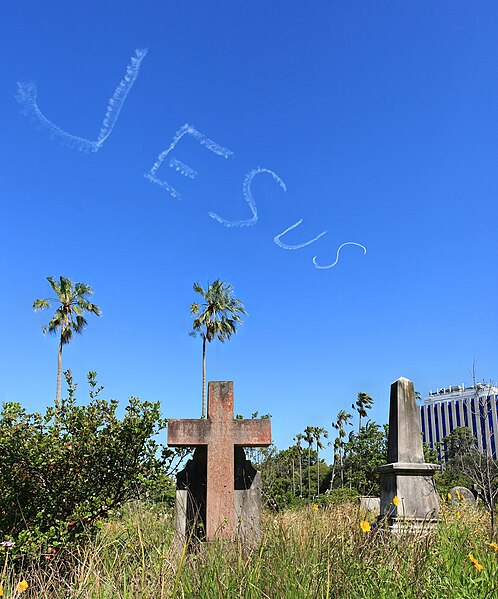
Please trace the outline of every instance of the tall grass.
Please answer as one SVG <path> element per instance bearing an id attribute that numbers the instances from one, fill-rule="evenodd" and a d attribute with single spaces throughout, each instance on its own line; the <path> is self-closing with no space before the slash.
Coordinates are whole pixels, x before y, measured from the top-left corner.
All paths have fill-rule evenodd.
<path id="1" fill-rule="evenodd" d="M 135 504 L 128 506 L 120 518 L 104 525 L 96 539 L 79 549 L 60 553 L 41 564 L 31 564 L 15 574 L 7 567 L 4 597 L 21 596 L 13 590 L 20 579 L 26 579 L 30 586 L 23 596 L 56 599 L 68 597 L 85 599 L 172 598 L 324 598 L 446 598 L 471 599 L 498 597 L 498 552 L 490 543 L 487 518 L 483 512 L 464 506 L 443 506 L 441 523 L 436 529 L 404 536 L 395 536 L 380 527 L 364 534 L 358 523 L 364 517 L 353 504 L 333 506 L 317 510 L 310 508 L 264 516 L 262 544 L 248 551 L 238 544 L 220 543 L 203 544 L 196 553 L 187 553 L 173 543 L 172 517 L 158 514 L 157 509 Z M 473 555 L 482 570 L 470 561 L 469 552 Z"/>

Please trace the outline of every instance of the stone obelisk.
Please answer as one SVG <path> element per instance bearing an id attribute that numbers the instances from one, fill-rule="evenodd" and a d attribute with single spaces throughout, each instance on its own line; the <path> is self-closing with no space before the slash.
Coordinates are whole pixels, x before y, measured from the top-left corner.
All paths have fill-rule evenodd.
<path id="1" fill-rule="evenodd" d="M 390 529 L 394 532 L 412 531 L 424 527 L 430 526 L 437 522 L 439 510 L 439 501 L 434 482 L 434 472 L 439 471 L 439 465 L 424 463 L 423 449 L 419 410 L 416 403 L 413 381 L 401 377 L 391 385 L 388 446 L 388 463 L 378 468 L 381 478 L 381 506 L 380 519 L 386 519 Z"/>

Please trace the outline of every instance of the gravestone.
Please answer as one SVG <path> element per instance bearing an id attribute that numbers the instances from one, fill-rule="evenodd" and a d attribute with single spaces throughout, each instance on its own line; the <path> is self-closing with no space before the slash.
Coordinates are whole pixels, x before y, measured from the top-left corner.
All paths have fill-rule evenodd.
<path id="1" fill-rule="evenodd" d="M 471 490 L 465 487 L 461 486 L 457 486 L 450 489 L 448 499 L 452 504 L 456 504 L 464 502 L 470 505 L 475 505 L 476 501 L 475 497 Z"/>
<path id="2" fill-rule="evenodd" d="M 437 521 L 439 510 L 439 501 L 434 482 L 434 473 L 440 469 L 438 465 L 425 463 L 424 459 L 419 410 L 417 408 L 413 382 L 403 377 L 391 384 L 387 464 L 378 468 L 381 478 L 381 500 L 380 519 L 386 519 L 392 532 L 410 531 L 431 525 Z"/>
<path id="3" fill-rule="evenodd" d="M 368 515 L 369 514 L 377 518 L 380 514 L 380 497 L 364 496 L 359 496 L 359 505 L 360 513 L 364 515 Z"/>
<path id="4" fill-rule="evenodd" d="M 208 419 L 170 419 L 168 423 L 168 445 L 179 447 L 196 447 L 193 457 L 177 477 L 177 489 L 175 529 L 180 540 L 193 544 L 199 540 L 232 539 L 236 538 L 249 545 L 255 545 L 260 539 L 261 490 L 260 475 L 245 457 L 243 447 L 263 447 L 271 444 L 271 424 L 269 419 L 234 419 L 234 403 L 233 382 L 210 382 L 208 386 Z"/>

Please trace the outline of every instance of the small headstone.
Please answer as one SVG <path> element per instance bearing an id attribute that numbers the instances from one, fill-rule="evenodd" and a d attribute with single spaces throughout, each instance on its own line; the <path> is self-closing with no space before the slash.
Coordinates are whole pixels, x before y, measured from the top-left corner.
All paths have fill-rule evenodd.
<path id="1" fill-rule="evenodd" d="M 451 489 L 448 494 L 448 499 L 451 503 L 456 504 L 464 502 L 470 505 L 473 505 L 477 502 L 472 491 L 465 487 L 461 486 L 456 486 Z"/>
<path id="2" fill-rule="evenodd" d="M 386 519 L 391 530 L 395 532 L 408 531 L 427 526 L 437 522 L 439 510 L 439 501 L 434 482 L 434 472 L 439 471 L 439 465 L 424 463 L 423 450 L 419 411 L 417 407 L 413 383 L 402 376 L 391 385 L 388 446 L 388 464 L 378 467 L 381 478 L 381 500 L 380 519 Z"/>
<path id="3" fill-rule="evenodd" d="M 369 514 L 376 517 L 380 515 L 380 497 L 359 496 L 360 510 L 361 514 Z"/>
<path id="4" fill-rule="evenodd" d="M 168 425 L 168 442 L 170 446 L 196 447 L 193 457 L 177 477 L 177 492 L 175 526 L 178 539 L 192 544 L 200 540 L 226 539 L 231 540 L 236 538 L 248 545 L 256 545 L 260 538 L 261 494 L 261 480 L 259 474 L 245 457 L 243 447 L 263 447 L 271 444 L 271 424 L 269 419 L 234 419 L 233 382 L 210 382 L 208 388 L 208 419 L 170 419 Z"/>

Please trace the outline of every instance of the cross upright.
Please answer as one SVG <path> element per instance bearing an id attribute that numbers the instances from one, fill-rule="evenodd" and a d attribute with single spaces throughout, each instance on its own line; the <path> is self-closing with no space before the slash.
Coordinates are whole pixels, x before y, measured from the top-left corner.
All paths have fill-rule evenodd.
<path id="1" fill-rule="evenodd" d="M 235 447 L 263 447 L 271 444 L 271 423 L 269 419 L 234 419 L 234 399 L 233 382 L 229 381 L 208 382 L 208 419 L 170 419 L 168 423 L 168 445 L 179 447 L 207 446 L 206 532 L 206 540 L 212 540 L 216 538 L 231 539 L 234 533 L 235 519 L 235 493 L 234 489 L 235 473 L 234 457 Z"/>

